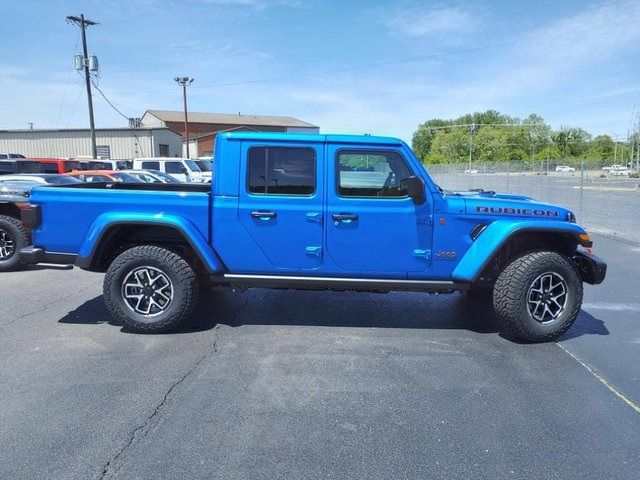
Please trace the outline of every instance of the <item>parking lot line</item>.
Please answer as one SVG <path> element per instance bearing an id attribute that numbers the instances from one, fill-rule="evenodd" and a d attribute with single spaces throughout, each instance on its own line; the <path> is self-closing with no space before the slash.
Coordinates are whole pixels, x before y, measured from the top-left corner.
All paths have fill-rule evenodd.
<path id="1" fill-rule="evenodd" d="M 610 391 L 616 396 L 633 409 L 636 413 L 640 414 L 640 405 L 639 405 L 627 397 L 620 391 L 612 385 L 600 374 L 593 368 L 576 355 L 561 344 L 556 342 L 556 345 L 575 360 Z"/>

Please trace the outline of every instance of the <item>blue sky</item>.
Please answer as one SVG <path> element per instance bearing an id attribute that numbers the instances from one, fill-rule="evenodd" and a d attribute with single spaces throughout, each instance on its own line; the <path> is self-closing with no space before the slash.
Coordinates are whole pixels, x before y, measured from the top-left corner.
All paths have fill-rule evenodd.
<path id="1" fill-rule="evenodd" d="M 492 108 L 521 118 L 535 111 L 556 127 L 563 125 L 580 126 L 593 133 L 627 133 L 635 105 L 640 105 L 640 1 L 603 2 L 563 1 L 502 1 L 488 2 L 264 0 L 95 0 L 73 1 L 4 0 L 0 24 L 4 39 L 0 54 L 0 128 L 26 128 L 29 121 L 39 128 L 88 126 L 83 79 L 72 69 L 73 53 L 81 51 L 77 27 L 64 23 L 65 16 L 82 13 L 101 24 L 88 30 L 90 52 L 99 56 L 101 67 L 99 86 L 126 116 L 139 116 L 147 109 L 181 110 L 181 94 L 172 77 L 188 74 L 196 79 L 190 90 L 189 107 L 191 111 L 289 115 L 317 124 L 323 132 L 393 135 L 408 139 L 419 123 L 434 117 L 452 118 L 464 113 Z M 97 126 L 126 126 L 125 121 L 94 92 Z"/>

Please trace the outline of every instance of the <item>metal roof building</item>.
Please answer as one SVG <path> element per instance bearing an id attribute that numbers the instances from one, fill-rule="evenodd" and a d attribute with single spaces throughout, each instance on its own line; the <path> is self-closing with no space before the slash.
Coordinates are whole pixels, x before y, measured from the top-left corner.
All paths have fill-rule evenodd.
<path id="1" fill-rule="evenodd" d="M 288 116 L 275 116 L 236 114 L 188 112 L 189 135 L 190 139 L 189 148 L 191 156 L 212 156 L 216 135 L 222 132 L 233 131 L 249 131 L 272 132 L 299 133 L 318 134 L 319 127 L 310 123 Z M 140 124 L 145 127 L 168 127 L 184 136 L 184 113 L 180 111 L 147 110 L 141 119 Z"/>
<path id="2" fill-rule="evenodd" d="M 260 131 L 273 131 L 303 133 L 318 133 L 319 127 L 315 125 L 289 116 L 275 116 L 236 114 L 188 112 L 188 120 L 190 132 L 197 133 L 211 132 L 243 126 L 252 127 Z M 145 127 L 168 127 L 182 133 L 184 126 L 184 113 L 180 111 L 147 110 L 141 119 L 141 125 Z"/>
<path id="3" fill-rule="evenodd" d="M 96 129 L 96 135 L 98 155 L 104 158 L 164 157 L 171 157 L 181 156 L 182 148 L 182 138 L 180 134 L 166 127 L 148 128 L 104 128 Z M 25 130 L 0 130 L 0 151 L 23 154 L 28 157 L 66 157 L 91 156 L 91 137 L 89 129 L 27 129 Z"/>

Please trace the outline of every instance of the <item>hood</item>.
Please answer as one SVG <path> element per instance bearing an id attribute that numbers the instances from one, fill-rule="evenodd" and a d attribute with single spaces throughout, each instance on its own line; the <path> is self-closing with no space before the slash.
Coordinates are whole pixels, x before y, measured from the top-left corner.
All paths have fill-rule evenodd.
<path id="1" fill-rule="evenodd" d="M 464 199 L 465 205 L 465 212 L 469 215 L 478 215 L 496 217 L 518 217 L 565 221 L 572 221 L 573 213 L 569 210 L 560 206 L 538 202 L 531 198 L 526 196 L 509 194 L 478 190 L 478 191 L 455 192 L 453 195 L 460 196 Z"/>

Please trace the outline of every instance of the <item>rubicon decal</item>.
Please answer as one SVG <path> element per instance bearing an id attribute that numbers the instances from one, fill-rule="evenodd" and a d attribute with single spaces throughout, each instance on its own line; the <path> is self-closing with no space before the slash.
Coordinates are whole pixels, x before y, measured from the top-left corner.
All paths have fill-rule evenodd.
<path id="1" fill-rule="evenodd" d="M 539 209 L 516 208 L 508 207 L 491 207 L 479 206 L 475 208 L 477 213 L 499 214 L 506 215 L 523 215 L 527 216 L 550 217 L 559 217 L 559 212 L 555 211 Z"/>

